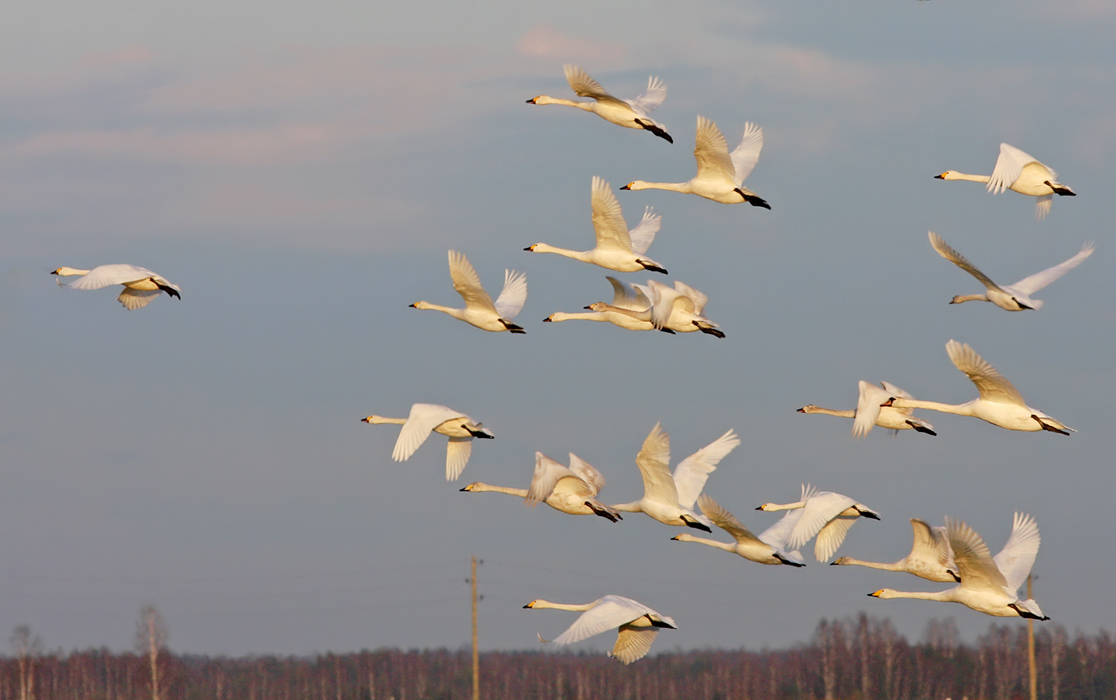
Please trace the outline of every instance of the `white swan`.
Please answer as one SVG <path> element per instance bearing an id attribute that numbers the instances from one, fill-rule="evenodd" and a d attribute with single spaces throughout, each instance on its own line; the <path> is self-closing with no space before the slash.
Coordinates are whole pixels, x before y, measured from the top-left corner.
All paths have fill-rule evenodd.
<path id="1" fill-rule="evenodd" d="M 1007 189 L 1026 195 L 1037 197 L 1036 208 L 1036 219 L 1043 220 L 1050 211 L 1053 193 L 1062 196 L 1077 196 L 1068 186 L 1057 182 L 1057 173 L 1025 152 L 1006 143 L 1001 143 L 999 156 L 991 176 L 968 174 L 950 170 L 935 176 L 936 179 L 951 180 L 963 180 L 987 183 L 987 191 L 997 194 Z"/>
<path id="2" fill-rule="evenodd" d="M 790 511 L 774 525 L 757 536 L 739 522 L 733 514 L 721 506 L 708 495 L 703 493 L 698 497 L 698 503 L 703 513 L 716 525 L 730 534 L 734 538 L 734 543 L 726 543 L 684 533 L 674 536 L 672 540 L 687 542 L 697 542 L 734 553 L 748 560 L 768 565 L 789 565 L 797 567 L 806 566 L 799 551 L 788 551 L 786 545 L 787 538 L 803 511 L 799 509 Z"/>
<path id="3" fill-rule="evenodd" d="M 616 644 L 608 655 L 625 664 L 630 664 L 646 655 L 661 628 L 677 629 L 673 619 L 629 598 L 613 595 L 607 595 L 591 603 L 578 605 L 555 603 L 540 599 L 529 602 L 523 608 L 578 611 L 583 613 L 567 630 L 550 642 L 539 636 L 539 640 L 545 644 L 564 645 L 578 642 L 609 630 L 619 628 Z"/>
<path id="4" fill-rule="evenodd" d="M 946 346 L 947 352 L 954 365 L 974 383 L 980 395 L 977 399 L 958 405 L 895 397 L 882 404 L 902 408 L 922 408 L 965 416 L 976 417 L 1005 429 L 1032 432 L 1043 430 L 1066 435 L 1076 431 L 1043 412 L 1026 405 L 1021 395 L 1013 385 L 969 346 L 951 339 Z"/>
<path id="5" fill-rule="evenodd" d="M 847 496 L 831 492 L 820 492 L 808 484 L 803 484 L 800 501 L 786 504 L 765 503 L 756 509 L 768 512 L 797 509 L 803 509 L 802 517 L 796 522 L 787 539 L 787 547 L 793 550 L 798 549 L 816 535 L 814 557 L 820 562 L 827 561 L 842 543 L 850 527 L 861 517 L 879 520 L 880 516 L 875 511 Z"/>
<path id="6" fill-rule="evenodd" d="M 125 287 L 117 299 L 127 310 L 141 309 L 162 292 L 180 299 L 180 287 L 169 282 L 160 275 L 145 268 L 127 264 L 110 264 L 99 266 L 89 270 L 61 267 L 50 273 L 60 276 L 82 276 L 68 285 L 71 289 L 92 290 L 119 284 Z"/>
<path id="7" fill-rule="evenodd" d="M 412 406 L 408 419 L 390 418 L 377 415 L 369 415 L 361 421 L 371 424 L 399 424 L 403 426 L 393 450 L 392 459 L 396 461 L 407 461 L 433 431 L 449 437 L 446 461 L 446 480 L 451 481 L 458 478 L 468 462 L 471 452 L 471 441 L 474 437 L 490 439 L 495 437 L 493 433 L 467 415 L 442 405 L 417 403 Z"/>
<path id="8" fill-rule="evenodd" d="M 615 278 L 608 275 L 606 278 L 614 290 L 613 298 L 610 304 L 601 304 L 600 310 L 593 310 L 593 305 L 585 306 L 589 313 L 579 312 L 570 313 L 564 312 L 555 312 L 542 321 L 547 322 L 560 322 L 570 320 L 585 320 L 611 323 L 624 329 L 636 331 L 650 331 L 655 329 L 648 316 L 646 320 L 630 315 L 627 311 L 644 312 L 650 308 L 650 301 L 642 291 L 624 284 Z M 674 333 L 669 329 L 661 329 L 668 333 Z"/>
<path id="9" fill-rule="evenodd" d="M 652 242 L 661 225 L 661 216 L 654 214 L 653 207 L 647 207 L 639 225 L 629 231 L 624 220 L 621 208 L 608 182 L 595 175 L 592 180 L 591 200 L 592 220 L 596 236 L 596 247 L 587 251 L 576 251 L 556 247 L 543 243 L 535 243 L 524 250 L 539 253 L 554 253 L 616 271 L 629 272 L 647 270 L 667 274 L 666 270 L 658 263 L 643 255 Z"/>
<path id="10" fill-rule="evenodd" d="M 693 194 L 725 204 L 747 202 L 755 206 L 771 209 L 769 204 L 742 184 L 756 164 L 763 146 L 763 129 L 748 121 L 740 144 L 730 154 L 725 138 L 714 122 L 698 115 L 695 151 L 697 174 L 691 180 L 681 183 L 660 183 L 635 180 L 619 189 L 635 191 L 649 189 L 658 189 Z"/>
<path id="11" fill-rule="evenodd" d="M 830 565 L 855 565 L 888 571 L 905 572 L 931 581 L 942 582 L 957 582 L 961 581 L 945 527 L 933 527 L 920 519 L 910 518 L 914 536 L 912 549 L 906 557 L 894 563 L 882 563 L 865 561 L 846 556 L 833 561 Z"/>
<path id="12" fill-rule="evenodd" d="M 541 501 L 560 512 L 576 515 L 598 515 L 615 523 L 622 518 L 618 512 L 598 501 L 596 497 L 606 481 L 598 470 L 571 453 L 569 468 L 539 452 L 536 452 L 536 462 L 530 488 L 523 489 L 495 486 L 476 481 L 460 490 L 468 492 L 498 492 L 523 497 L 531 507 Z"/>
<path id="13" fill-rule="evenodd" d="M 564 70 L 567 81 L 576 95 L 593 99 L 593 102 L 582 102 L 542 95 L 526 100 L 528 104 L 546 105 L 553 104 L 569 106 L 594 113 L 608 121 L 629 128 L 644 129 L 672 143 L 672 139 L 663 126 L 647 115 L 661 105 L 667 95 L 667 89 L 664 83 L 655 76 L 649 78 L 647 90 L 639 96 L 630 100 L 618 99 L 608 93 L 581 68 L 567 63 Z"/>
<path id="14" fill-rule="evenodd" d="M 645 440 L 635 460 L 643 480 L 645 492 L 642 498 L 631 503 L 611 505 L 614 509 L 625 512 L 642 512 L 667 525 L 684 526 L 711 532 L 712 520 L 693 511 L 694 504 L 708 477 L 722 459 L 740 444 L 740 440 L 731 429 L 715 441 L 687 458 L 678 465 L 673 474 L 669 471 L 670 451 L 669 435 L 657 423 Z"/>
<path id="15" fill-rule="evenodd" d="M 623 308 L 600 302 L 585 307 L 597 312 L 625 315 L 638 321 L 649 323 L 653 328 L 684 333 L 700 331 L 722 339 L 726 335 L 718 329 L 718 325 L 702 315 L 708 300 L 706 295 L 684 283 L 676 280 L 673 288 L 650 279 L 647 285 L 631 284 L 632 287 L 639 291 L 649 304 L 646 308 Z M 645 329 L 641 324 L 638 329 Z"/>
<path id="16" fill-rule="evenodd" d="M 965 523 L 947 519 L 947 531 L 961 579 L 960 584 L 947 590 L 934 592 L 908 592 L 889 589 L 881 589 L 867 595 L 884 599 L 907 598 L 960 603 L 977 611 L 997 617 L 1021 617 L 1048 621 L 1034 599 L 1019 600 L 1018 590 L 1030 573 L 1041 542 L 1038 525 L 1032 516 L 1015 512 L 1011 536 L 1001 552 L 993 558 L 982 538 Z"/>
<path id="17" fill-rule="evenodd" d="M 947 244 L 935 233 L 931 231 L 929 237 L 932 246 L 942 257 L 956 265 L 974 277 L 986 287 L 986 292 L 982 294 L 962 295 L 954 296 L 950 303 L 956 304 L 974 300 L 993 302 L 996 306 L 1009 311 L 1036 310 L 1041 308 L 1044 302 L 1030 296 L 1053 282 L 1078 265 L 1093 253 L 1095 246 L 1090 242 L 1085 243 L 1079 253 L 1064 262 L 1032 275 L 1011 285 L 998 285 L 955 250 Z"/>
<path id="18" fill-rule="evenodd" d="M 859 383 L 859 396 L 857 408 L 841 410 L 829 409 L 810 404 L 797 409 L 797 412 L 808 414 L 822 414 L 855 419 L 852 434 L 857 437 L 865 437 L 875 425 L 895 431 L 911 429 L 934 436 L 938 435 L 930 423 L 914 416 L 912 409 L 897 409 L 893 407 L 882 407 L 881 403 L 893 396 L 911 397 L 908 393 L 896 386 L 885 381 L 878 386 L 862 380 Z"/>
<path id="19" fill-rule="evenodd" d="M 450 273 L 455 289 L 465 301 L 465 309 L 460 309 L 441 306 L 422 301 L 411 304 L 411 308 L 437 310 L 484 330 L 493 332 L 508 331 L 519 334 L 527 333 L 523 328 L 509 322 L 522 310 L 527 294 L 527 284 L 525 274 L 506 269 L 504 287 L 494 303 L 482 286 L 475 270 L 463 254 L 450 249 L 448 256 Z"/>

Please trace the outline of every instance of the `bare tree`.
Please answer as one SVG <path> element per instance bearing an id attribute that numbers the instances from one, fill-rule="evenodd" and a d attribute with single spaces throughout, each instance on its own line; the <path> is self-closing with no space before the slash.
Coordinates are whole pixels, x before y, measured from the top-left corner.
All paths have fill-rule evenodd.
<path id="1" fill-rule="evenodd" d="M 149 672 L 149 684 L 152 700 L 162 700 L 166 685 L 166 675 L 163 671 L 165 666 L 163 659 L 166 655 L 165 645 L 167 636 L 166 628 L 160 614 L 153 605 L 147 604 L 141 609 L 140 616 L 136 631 L 136 649 L 140 656 L 146 660 Z"/>
<path id="2" fill-rule="evenodd" d="M 33 635 L 28 625 L 19 625 L 13 629 L 11 641 L 16 653 L 19 675 L 19 684 L 20 700 L 34 700 L 34 684 L 36 659 L 41 654 L 42 643 L 39 637 Z"/>

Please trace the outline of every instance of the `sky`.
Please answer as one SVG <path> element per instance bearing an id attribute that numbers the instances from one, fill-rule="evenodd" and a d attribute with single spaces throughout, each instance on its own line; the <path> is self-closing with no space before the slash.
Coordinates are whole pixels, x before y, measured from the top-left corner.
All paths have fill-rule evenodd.
<path id="1" fill-rule="evenodd" d="M 1042 535 L 1034 595 L 1053 622 L 1088 633 L 1116 627 L 1110 592 L 1116 554 L 1108 513 L 1116 484 L 1106 418 L 1115 388 L 1112 235 L 1116 147 L 1116 6 L 1104 0 L 947 0 L 790 4 L 779 2 L 447 3 L 199 1 L 188 5 L 60 2 L 20 5 L 0 28 L 0 511 L 0 630 L 27 623 L 50 649 L 131 648 L 141 605 L 157 606 L 175 652 L 234 655 L 467 646 L 470 636 L 469 561 L 478 556 L 482 650 L 534 649 L 573 622 L 571 613 L 522 610 L 532 598 L 583 604 L 608 593 L 632 597 L 677 620 L 654 649 L 779 647 L 807 640 L 819 620 L 869 612 L 917 639 L 929 619 L 951 617 L 968 640 L 996 620 L 954 604 L 866 598 L 874 589 L 939 590 L 940 583 L 848 566 L 765 567 L 704 546 L 669 541 L 681 531 L 632 513 L 619 523 L 526 507 L 516 497 L 458 492 L 471 481 L 526 488 L 537 450 L 562 461 L 573 451 L 607 477 L 601 500 L 623 504 L 643 494 L 634 456 L 656 422 L 670 434 L 673 464 L 733 428 L 743 442 L 709 478 L 706 491 L 757 532 L 776 519 L 755 506 L 796 500 L 803 481 L 851 496 L 884 516 L 855 525 L 837 554 L 894 562 L 910 549 L 909 518 L 966 520 L 998 552 L 1018 510 L 1036 516 Z M 684 181 L 692 176 L 695 116 L 712 118 L 734 146 L 748 120 L 763 126 L 766 146 L 746 185 L 771 204 L 771 211 L 662 191 L 616 192 L 629 223 L 651 204 L 664 218 L 649 255 L 710 298 L 706 313 L 728 336 L 640 334 L 593 322 L 540 323 L 544 317 L 610 298 L 605 269 L 522 249 L 534 243 L 590 248 L 589 189 L 594 174 L 618 187 L 632 180 Z M 976 392 L 944 353 L 948 339 L 969 343 L 1037 407 L 1079 431 L 1071 436 L 1010 432 L 974 419 L 922 411 L 939 433 L 852 437 L 850 420 L 795 413 L 802 404 L 854 408 L 859 380 L 889 381 L 924 399 L 964 403 Z M 507 267 L 527 272 L 526 336 L 488 333 L 409 303 L 459 304 L 445 266 L 449 248 L 465 252 L 491 292 Z M 497 439 L 478 443 L 460 480 L 444 481 L 445 439 L 435 435 L 405 464 L 390 459 L 398 428 L 359 422 L 368 413 L 404 417 L 413 402 L 446 404 L 484 422 Z M 656 74 L 669 88 L 655 115 L 675 144 L 563 107 L 524 104 L 539 93 L 570 98 L 561 65 L 577 63 L 616 96 L 635 97 Z M 1091 239 L 1097 253 L 1040 294 L 1043 310 L 1011 314 L 988 304 L 947 305 L 981 286 L 929 247 L 932 229 L 997 281 L 1011 282 L 1069 258 Z M 989 174 L 1005 141 L 1048 163 L 1079 196 L 1056 199 L 1046 221 L 1035 221 L 1032 198 L 932 178 L 946 169 Z M 49 270 L 121 262 L 152 268 L 183 290 L 128 313 L 112 292 L 59 289 Z M 608 649 L 604 636 L 577 648 Z"/>

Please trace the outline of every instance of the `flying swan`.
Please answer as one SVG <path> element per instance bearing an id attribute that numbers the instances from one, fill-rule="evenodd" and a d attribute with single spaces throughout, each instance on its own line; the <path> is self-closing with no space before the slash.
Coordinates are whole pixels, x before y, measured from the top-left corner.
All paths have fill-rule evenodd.
<path id="1" fill-rule="evenodd" d="M 1008 188 L 1021 194 L 1037 197 L 1036 208 L 1036 219 L 1043 220 L 1050 211 L 1053 193 L 1062 196 L 1077 196 L 1068 186 L 1057 182 L 1057 173 L 1025 152 L 1006 143 L 1001 143 L 999 156 L 991 176 L 968 174 L 950 170 L 935 176 L 936 179 L 949 180 L 963 180 L 987 183 L 987 191 L 997 194 Z"/>
<path id="2" fill-rule="evenodd" d="M 889 398 L 883 405 L 904 408 L 922 408 L 965 416 L 976 417 L 1005 429 L 1032 432 L 1043 430 L 1065 435 L 1076 431 L 1043 412 L 1026 405 L 1021 395 L 1013 385 L 969 346 L 951 339 L 946 346 L 947 352 L 954 365 L 974 383 L 980 396 L 972 401 L 958 405 L 898 397 Z"/>
<path id="3" fill-rule="evenodd" d="M 592 220 L 596 237 L 596 247 L 587 251 L 576 251 L 556 247 L 543 243 L 535 243 L 524 250 L 539 253 L 554 253 L 609 269 L 622 272 L 633 272 L 647 270 L 667 274 L 666 270 L 658 263 L 644 256 L 661 225 L 661 216 L 654 214 L 653 207 L 647 207 L 639 225 L 629 231 L 625 222 L 620 205 L 607 182 L 595 175 L 592 180 L 591 198 Z"/>
<path id="4" fill-rule="evenodd" d="M 390 418 L 377 415 L 369 415 L 361 421 L 371 424 L 398 424 L 403 425 L 392 453 L 393 461 L 407 461 L 434 431 L 448 437 L 446 464 L 446 481 L 458 479 L 468 461 L 471 453 L 471 442 L 473 438 L 493 439 L 495 435 L 469 416 L 442 405 L 417 403 L 412 406 L 408 419 Z"/>
<path id="5" fill-rule="evenodd" d="M 690 180 L 682 183 L 660 183 L 635 180 L 619 189 L 635 191 L 649 189 L 658 189 L 693 194 L 725 204 L 748 202 L 754 206 L 771 209 L 769 204 L 742 184 L 756 165 L 763 146 L 763 128 L 749 122 L 745 126 L 745 130 L 740 144 L 730 154 L 723 134 L 713 122 L 698 115 L 695 149 L 694 153 L 697 163 L 697 175 Z"/>
<path id="6" fill-rule="evenodd" d="M 676 629 L 675 621 L 632 599 L 614 595 L 607 595 L 593 602 L 583 605 L 555 603 L 540 599 L 529 602 L 523 608 L 578 611 L 583 613 L 568 629 L 549 643 L 539 635 L 539 640 L 545 644 L 563 645 L 577 642 L 615 628 L 619 629 L 616 643 L 609 655 L 624 664 L 630 664 L 646 655 L 661 628 Z"/>
<path id="7" fill-rule="evenodd" d="M 608 121 L 629 128 L 644 129 L 673 144 L 672 139 L 663 126 L 648 116 L 653 111 L 664 101 L 667 91 L 665 83 L 653 76 L 649 78 L 647 90 L 639 96 L 630 100 L 618 99 L 609 94 L 581 68 L 567 63 L 564 67 L 565 76 L 571 88 L 578 96 L 591 98 L 594 102 L 583 102 L 541 95 L 525 101 L 529 104 L 545 105 L 554 104 L 569 106 L 594 113 Z"/>
<path id="8" fill-rule="evenodd" d="M 128 264 L 109 264 L 96 267 L 91 270 L 77 269 L 63 266 L 50 273 L 59 276 L 82 276 L 68 285 L 71 289 L 92 290 L 114 285 L 123 285 L 123 289 L 117 299 L 127 310 L 141 309 L 162 292 L 180 299 L 180 286 L 171 283 L 161 276 L 148 269 Z"/>
<path id="9" fill-rule="evenodd" d="M 945 527 L 933 527 L 920 519 L 910 518 L 914 536 L 913 543 L 910 553 L 902 559 L 893 563 L 882 563 L 865 561 L 846 556 L 833 561 L 830 565 L 854 565 L 889 571 L 905 572 L 931 581 L 942 582 L 957 582 L 961 581 Z"/>
<path id="10" fill-rule="evenodd" d="M 1015 512 L 1011 536 L 1001 552 L 993 558 L 982 538 L 965 523 L 947 518 L 946 525 L 949 540 L 960 575 L 960 584 L 947 590 L 934 592 L 912 592 L 881 589 L 867 595 L 884 599 L 907 598 L 960 603 L 979 612 L 998 617 L 1021 617 L 1040 620 L 1049 620 L 1033 599 L 1019 600 L 1018 590 L 1031 571 L 1041 542 L 1038 525 L 1032 516 Z"/>
<path id="11" fill-rule="evenodd" d="M 646 320 L 636 317 L 649 309 L 651 302 L 643 292 L 636 288 L 624 284 L 614 277 L 606 276 L 614 292 L 612 301 L 608 304 L 601 303 L 601 310 L 593 311 L 593 305 L 584 307 L 589 312 L 555 312 L 542 321 L 547 322 L 560 322 L 570 320 L 584 320 L 610 323 L 628 330 L 639 331 L 656 330 L 648 315 Z M 663 332 L 674 333 L 671 329 L 662 328 Z M 629 311 L 637 313 L 630 315 Z"/>
<path id="12" fill-rule="evenodd" d="M 598 470 L 572 453 L 568 453 L 571 461 L 569 468 L 539 452 L 535 452 L 536 463 L 529 489 L 521 489 L 497 486 L 475 481 L 460 490 L 466 492 L 495 492 L 518 496 L 525 499 L 529 505 L 534 506 L 541 501 L 561 512 L 574 515 L 598 515 L 615 523 L 622 518 L 618 512 L 598 501 L 596 497 L 605 484 L 605 478 Z"/>
<path id="13" fill-rule="evenodd" d="M 929 237 L 932 246 L 939 255 L 973 276 L 985 286 L 986 292 L 982 294 L 962 295 L 954 296 L 949 303 L 956 304 L 975 300 L 992 302 L 997 306 L 1008 311 L 1037 310 L 1043 306 L 1043 300 L 1032 299 L 1031 295 L 1050 284 L 1078 265 L 1092 254 L 1095 249 L 1094 243 L 1086 242 L 1075 256 L 1057 265 L 1032 275 L 1011 285 L 998 285 L 955 250 L 947 244 L 938 235 L 931 231 Z"/>
<path id="14" fill-rule="evenodd" d="M 655 280 L 649 280 L 647 285 L 631 284 L 649 304 L 643 308 L 637 308 L 635 303 L 621 308 L 600 301 L 585 307 L 596 312 L 624 315 L 642 323 L 634 330 L 643 330 L 645 322 L 655 329 L 684 333 L 699 331 L 722 339 L 726 335 L 718 329 L 718 325 L 704 316 L 704 308 L 708 301 L 707 295 L 677 280 L 672 288 Z"/>
<path id="15" fill-rule="evenodd" d="M 859 383 L 859 396 L 857 408 L 841 410 L 829 409 L 810 404 L 796 410 L 801 413 L 830 415 L 854 419 L 852 434 L 857 437 L 864 437 L 876 426 L 895 431 L 911 429 L 934 436 L 938 435 L 930 423 L 914 416 L 912 409 L 906 408 L 882 407 L 881 403 L 893 396 L 911 398 L 910 394 L 896 386 L 885 381 L 878 386 L 862 380 Z"/>
<path id="16" fill-rule="evenodd" d="M 450 308 L 421 301 L 411 304 L 411 308 L 437 310 L 484 330 L 494 332 L 509 331 L 514 334 L 526 334 L 523 328 L 510 322 L 523 308 L 527 294 L 526 274 L 506 269 L 504 287 L 494 303 L 482 286 L 475 270 L 463 254 L 450 250 L 448 254 L 450 274 L 455 289 L 465 301 L 465 309 Z"/>
<path id="17" fill-rule="evenodd" d="M 802 514 L 787 538 L 787 546 L 794 551 L 816 536 L 814 556 L 820 562 L 827 561 L 842 543 L 849 529 L 861 517 L 880 520 L 878 513 L 849 497 L 832 492 L 820 492 L 810 484 L 803 484 L 800 502 L 784 504 L 765 503 L 756 509 L 768 512 L 784 510 L 802 509 Z"/>
<path id="18" fill-rule="evenodd" d="M 672 540 L 687 542 L 697 542 L 728 551 L 754 562 L 769 565 L 788 565 L 798 567 L 806 566 L 799 551 L 788 551 L 786 543 L 791 531 L 803 512 L 801 509 L 791 510 L 775 524 L 757 536 L 747 528 L 730 512 L 721 506 L 709 495 L 702 493 L 697 500 L 703 513 L 716 525 L 730 534 L 734 538 L 734 543 L 727 543 L 683 533 L 675 536 Z"/>

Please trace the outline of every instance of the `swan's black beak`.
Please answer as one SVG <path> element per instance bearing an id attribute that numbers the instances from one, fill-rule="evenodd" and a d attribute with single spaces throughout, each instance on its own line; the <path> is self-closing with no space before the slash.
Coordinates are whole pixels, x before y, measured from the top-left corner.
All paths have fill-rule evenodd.
<path id="1" fill-rule="evenodd" d="M 944 174 L 934 175 L 934 179 L 944 179 Z"/>
<path id="2" fill-rule="evenodd" d="M 626 185 L 619 188 L 621 190 L 626 190 L 630 191 L 630 186 L 628 185 Z"/>
<path id="3" fill-rule="evenodd" d="M 796 412 L 802 413 L 806 413 L 805 412 L 804 406 L 803 408 L 800 408 L 796 409 Z"/>

